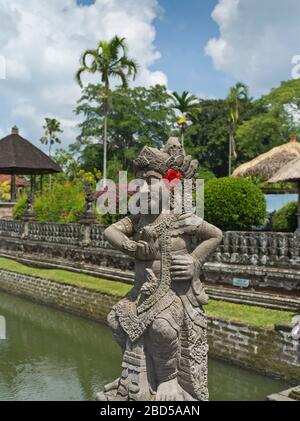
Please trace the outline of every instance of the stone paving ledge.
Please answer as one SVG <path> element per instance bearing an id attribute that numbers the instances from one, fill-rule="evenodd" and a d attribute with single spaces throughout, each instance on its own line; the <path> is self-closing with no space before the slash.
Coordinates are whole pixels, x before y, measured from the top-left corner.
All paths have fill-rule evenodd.
<path id="1" fill-rule="evenodd" d="M 278 393 L 267 396 L 267 401 L 300 401 L 300 386 L 297 386 L 299 387 L 289 389 Z"/>

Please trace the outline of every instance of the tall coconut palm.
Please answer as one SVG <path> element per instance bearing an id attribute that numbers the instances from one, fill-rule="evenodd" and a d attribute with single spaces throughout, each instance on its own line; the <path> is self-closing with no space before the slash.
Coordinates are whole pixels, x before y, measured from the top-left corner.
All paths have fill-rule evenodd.
<path id="1" fill-rule="evenodd" d="M 103 176 L 104 186 L 106 186 L 107 172 L 107 126 L 108 114 L 112 109 L 110 83 L 110 78 L 120 79 L 122 87 L 126 88 L 130 78 L 135 79 L 138 69 L 137 62 L 127 56 L 127 45 L 125 39 L 116 36 L 109 41 L 103 40 L 99 42 L 97 48 L 94 50 L 86 50 L 81 58 L 81 66 L 76 75 L 76 79 L 81 88 L 83 86 L 81 78 L 83 73 L 90 73 L 94 74 L 99 73 L 101 76 L 101 82 L 103 85 L 103 96 L 102 101 L 104 112 L 104 137 L 103 146 L 104 150 L 103 169 Z"/>
<path id="2" fill-rule="evenodd" d="M 241 103 L 242 100 L 248 99 L 248 86 L 242 83 L 243 82 L 238 82 L 235 86 L 231 87 L 228 95 L 226 99 L 228 105 L 229 113 L 229 163 L 228 172 L 230 177 L 232 170 L 232 157 L 236 158 L 237 157 L 235 141 L 235 135 L 238 123 L 240 117 Z"/>
<path id="3" fill-rule="evenodd" d="M 46 145 L 50 147 L 48 153 L 50 158 L 51 156 L 51 150 L 53 145 L 56 144 L 61 144 L 61 141 L 58 136 L 58 133 L 62 133 L 63 131 L 60 126 L 61 124 L 59 121 L 54 118 L 45 118 L 45 123 L 43 127 L 44 131 L 44 136 L 40 139 L 41 143 Z"/>
<path id="4" fill-rule="evenodd" d="M 45 146 L 49 146 L 49 157 L 51 157 L 51 150 L 53 145 L 56 144 L 61 144 L 61 140 L 59 139 L 58 134 L 64 132 L 62 131 L 60 126 L 60 122 L 54 118 L 45 118 L 45 123 L 43 127 L 44 131 L 44 135 L 40 140 L 41 143 L 47 145 Z M 49 190 L 51 190 L 52 178 L 50 174 L 49 179 Z"/>
<path id="5" fill-rule="evenodd" d="M 200 107 L 198 102 L 198 98 L 195 96 L 190 94 L 186 91 L 184 91 L 181 96 L 178 92 L 173 92 L 171 96 L 172 102 L 171 108 L 180 111 L 181 115 L 178 121 L 181 131 L 181 140 L 183 151 L 184 149 L 184 133 L 187 122 L 187 118 L 193 117 L 196 113 L 200 111 Z"/>

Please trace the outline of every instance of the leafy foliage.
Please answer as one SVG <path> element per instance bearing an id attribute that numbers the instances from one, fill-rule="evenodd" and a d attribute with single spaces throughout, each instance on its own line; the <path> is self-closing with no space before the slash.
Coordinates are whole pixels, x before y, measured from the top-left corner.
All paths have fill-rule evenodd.
<path id="1" fill-rule="evenodd" d="M 210 170 L 206 168 L 202 167 L 201 166 L 198 172 L 196 177 L 197 179 L 201 179 L 205 181 L 205 182 L 211 179 L 216 178 L 213 172 Z"/>
<path id="2" fill-rule="evenodd" d="M 27 196 L 28 195 L 24 194 L 20 196 L 19 197 L 13 209 L 13 218 L 17 220 L 20 220 L 23 216 L 25 212 L 26 208 L 27 200 Z"/>
<path id="3" fill-rule="evenodd" d="M 300 124 L 299 120 L 300 114 L 300 79 L 293 79 L 286 81 L 282 82 L 280 86 L 272 89 L 270 93 L 262 97 L 261 102 L 267 106 L 269 110 L 274 111 L 279 114 L 282 119 L 284 119 L 288 127 L 289 134 L 300 134 Z"/>
<path id="4" fill-rule="evenodd" d="M 67 180 L 73 180 L 76 176 L 79 170 L 79 168 L 78 163 L 73 154 L 63 149 L 57 149 L 53 158 L 56 163 L 62 168 L 64 176 L 65 176 Z"/>
<path id="5" fill-rule="evenodd" d="M 272 148 L 288 141 L 289 137 L 300 133 L 300 79 L 282 82 L 280 86 L 271 90 L 271 92 L 258 100 L 256 104 L 260 112 L 251 119 L 238 127 L 236 136 L 241 162 L 247 161 Z"/>
<path id="6" fill-rule="evenodd" d="M 10 183 L 9 181 L 5 181 L 1 183 L 0 184 L 0 201 L 9 201 L 10 199 L 10 194 L 11 188 Z"/>
<path id="7" fill-rule="evenodd" d="M 46 222 L 69 223 L 78 222 L 81 214 L 84 210 L 85 202 L 85 197 L 81 183 L 72 184 L 68 183 L 61 184 L 57 183 L 53 187 L 51 191 L 48 190 L 36 197 L 34 203 L 34 211 L 36 215 L 36 220 L 40 222 Z M 15 219 L 21 219 L 26 209 L 26 203 L 27 199 L 26 195 L 22 195 L 18 200 L 14 208 L 13 214 Z"/>
<path id="8" fill-rule="evenodd" d="M 298 203 L 296 202 L 289 202 L 275 213 L 272 218 L 272 227 L 274 230 L 283 231 L 289 231 L 294 232 L 297 228 L 298 223 L 297 222 L 297 217 Z"/>
<path id="9" fill-rule="evenodd" d="M 144 145 L 161 146 L 166 139 L 175 132 L 176 118 L 174 111 L 169 108 L 169 95 L 165 86 L 157 85 L 149 88 L 140 87 L 124 89 L 120 88 L 112 92 L 112 101 L 114 106 L 108 118 L 108 129 L 109 133 L 108 142 L 108 174 L 110 178 L 115 178 L 119 169 L 128 170 L 132 169 L 132 161 L 138 152 Z M 101 106 L 101 97 L 99 93 L 101 87 L 89 84 L 83 91 L 83 95 L 79 101 L 75 112 L 84 117 L 84 121 L 80 124 L 81 132 L 75 144 L 71 145 L 71 153 L 80 153 L 79 166 L 88 171 L 101 167 L 103 160 L 103 153 L 102 146 L 94 142 L 100 137 L 103 126 L 105 114 Z"/>
<path id="10" fill-rule="evenodd" d="M 205 185 L 205 219 L 209 222 L 219 227 L 224 230 L 248 230 L 252 227 L 263 223 L 266 216 L 266 205 L 264 195 L 256 185 L 245 179 L 239 179 L 228 177 L 209 180 Z"/>
<path id="11" fill-rule="evenodd" d="M 69 183 L 62 184 L 64 185 L 59 184 L 55 185 L 51 192 L 47 192 L 37 197 L 34 204 L 34 209 L 37 221 L 44 222 L 48 222 L 69 223 L 78 221 L 81 213 L 83 212 L 85 203 L 85 197 L 79 185 L 73 185 Z"/>
<path id="12" fill-rule="evenodd" d="M 245 122 L 238 128 L 236 136 L 240 158 L 243 162 L 249 160 L 271 149 L 276 146 L 278 146 L 287 141 L 289 134 L 284 119 L 274 113 L 269 112 L 260 114 Z"/>
<path id="13" fill-rule="evenodd" d="M 194 95 L 189 94 L 188 91 L 184 91 L 181 96 L 178 92 L 173 92 L 171 97 L 172 101 L 172 108 L 176 109 L 177 110 L 182 114 L 187 115 L 193 115 L 195 112 L 200 110 L 199 106 L 199 102 L 198 98 Z"/>
<path id="14" fill-rule="evenodd" d="M 185 136 L 185 130 L 189 120 L 190 123 L 191 118 L 196 116 L 196 115 L 201 109 L 199 105 L 199 100 L 195 95 L 191 95 L 188 91 L 184 91 L 181 96 L 178 92 L 173 92 L 171 96 L 171 107 L 175 110 L 180 111 L 181 115 L 178 121 L 180 127 L 181 137 L 181 142 L 183 150 L 185 150 L 184 140 Z"/>

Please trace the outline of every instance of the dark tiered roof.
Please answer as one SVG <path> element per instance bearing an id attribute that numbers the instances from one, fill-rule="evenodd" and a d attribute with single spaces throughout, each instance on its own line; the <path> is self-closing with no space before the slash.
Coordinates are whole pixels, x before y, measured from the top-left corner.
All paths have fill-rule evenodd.
<path id="1" fill-rule="evenodd" d="M 11 134 L 0 140 L 0 174 L 31 175 L 38 175 L 62 172 L 61 168 L 50 158 L 43 152 L 28 141 L 19 135 L 19 131 L 17 127 L 14 127 Z"/>

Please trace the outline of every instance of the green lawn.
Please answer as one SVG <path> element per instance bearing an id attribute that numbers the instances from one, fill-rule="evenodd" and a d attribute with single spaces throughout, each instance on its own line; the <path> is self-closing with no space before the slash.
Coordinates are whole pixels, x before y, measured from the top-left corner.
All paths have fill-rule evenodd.
<path id="1" fill-rule="evenodd" d="M 122 297 L 131 289 L 130 285 L 119 282 L 106 280 L 88 275 L 59 269 L 47 269 L 31 267 L 15 261 L 14 260 L 0 257 L 0 269 L 3 269 L 18 272 L 23 274 L 41 277 L 55 281 L 89 288 L 105 293 L 111 294 Z"/>
<path id="2" fill-rule="evenodd" d="M 268 308 L 238 304 L 221 301 L 211 300 L 205 308 L 208 315 L 225 319 L 239 322 L 263 328 L 272 329 L 274 324 L 285 323 L 290 323 L 294 314 L 293 312 L 269 309 Z"/>
<path id="3" fill-rule="evenodd" d="M 123 297 L 131 288 L 130 285 L 119 282 L 102 279 L 88 275 L 73 272 L 65 270 L 55 269 L 44 269 L 31 267 L 18 262 L 12 259 L 4 258 L 0 257 L 0 269 L 4 269 L 17 272 L 24 274 L 46 278 L 54 281 L 66 283 L 81 287 L 85 287 L 96 290 L 103 293 L 112 294 L 119 297 Z M 268 309 L 267 308 L 236 304 L 221 301 L 211 300 L 205 308 L 208 315 L 219 318 L 222 318 L 264 328 L 272 329 L 274 324 L 281 323 L 286 323 L 290 322 L 294 314 L 291 312 Z"/>

